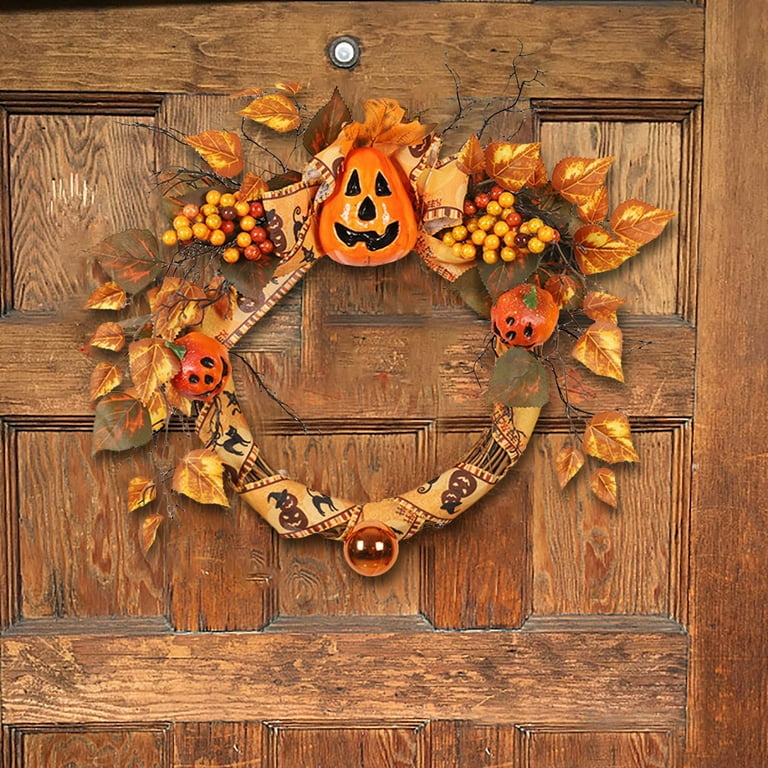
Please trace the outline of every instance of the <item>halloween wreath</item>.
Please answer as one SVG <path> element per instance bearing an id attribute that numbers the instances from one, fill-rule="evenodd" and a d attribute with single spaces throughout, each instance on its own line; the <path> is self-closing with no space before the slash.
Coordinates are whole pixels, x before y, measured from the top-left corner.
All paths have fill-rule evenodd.
<path id="1" fill-rule="evenodd" d="M 587 288 L 587 276 L 616 268 L 661 232 L 673 213 L 630 199 L 610 211 L 605 180 L 612 158 L 564 158 L 548 177 L 537 143 L 492 142 L 483 147 L 474 134 L 457 154 L 441 158 L 442 137 L 387 98 L 364 101 L 362 121 L 355 120 L 337 91 L 312 119 L 302 136 L 310 158 L 301 172 L 285 172 L 267 181 L 245 169 L 240 135 L 219 129 L 181 138 L 206 161 L 208 169 L 174 171 L 163 188 L 168 227 L 158 237 L 148 230 L 131 230 L 108 237 L 94 251 L 107 279 L 90 295 L 87 308 L 118 313 L 130 304 L 147 306 L 145 315 L 102 319 L 86 349 L 97 360 L 89 386 L 95 406 L 94 451 L 122 451 L 148 445 L 174 412 L 192 418 L 203 447 L 187 453 L 173 473 L 172 490 L 204 503 L 228 505 L 224 468 L 236 492 L 283 537 L 298 538 L 316 534 L 343 541 L 346 560 L 359 574 L 379 575 L 395 563 L 399 544 L 425 526 L 445 526 L 491 490 L 523 453 L 548 396 L 551 373 L 568 407 L 568 366 L 559 376 L 543 345 L 561 330 L 577 337 L 571 356 L 596 374 L 621 380 L 621 334 L 615 316 L 622 299 Z M 316 491 L 269 466 L 239 405 L 233 383 L 229 350 L 325 256 L 342 265 L 373 267 L 401 259 L 412 251 L 491 323 L 496 361 L 488 388 L 492 404 L 489 428 L 460 460 L 432 480 L 392 498 L 359 504 Z M 626 416 L 611 410 L 586 417 L 583 437 L 569 440 L 555 460 L 561 486 L 578 472 L 587 454 L 608 463 L 637 460 Z M 259 92 L 240 115 L 278 132 L 299 131 L 298 84 L 281 84 L 271 93 Z M 144 510 L 156 497 L 156 480 L 139 475 L 128 483 L 128 508 Z M 594 470 L 590 487 L 606 503 L 616 505 L 616 478 L 609 466 Z M 144 550 L 151 548 L 165 513 L 148 511 L 142 525 Z M 586 328 L 569 328 L 577 311 L 590 321 Z M 128 383 L 118 358 L 127 351 Z"/>

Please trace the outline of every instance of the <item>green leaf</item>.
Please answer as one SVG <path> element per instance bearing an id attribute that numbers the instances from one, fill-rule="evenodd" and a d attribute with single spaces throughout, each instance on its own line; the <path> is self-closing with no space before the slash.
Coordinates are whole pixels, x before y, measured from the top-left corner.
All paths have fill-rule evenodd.
<path id="1" fill-rule="evenodd" d="M 158 247 L 156 237 L 150 231 L 133 229 L 118 233 L 107 238 L 92 249 L 98 261 L 113 281 L 128 293 L 137 294 L 152 283 L 166 265 L 157 257 Z"/>
<path id="2" fill-rule="evenodd" d="M 499 261 L 494 264 L 479 263 L 477 267 L 478 272 L 489 294 L 494 302 L 502 294 L 515 286 L 524 282 L 538 267 L 542 255 L 530 253 L 521 260 L 517 260 L 510 262 Z"/>
<path id="3" fill-rule="evenodd" d="M 226 280 L 235 286 L 240 294 L 260 304 L 264 301 L 264 288 L 272 278 L 275 270 L 275 260 L 267 259 L 262 263 L 261 261 L 255 262 L 242 258 L 232 264 L 222 261 L 220 270 Z"/>
<path id="4" fill-rule="evenodd" d="M 532 310 L 537 309 L 539 300 L 537 293 L 537 289 L 535 285 L 530 285 L 530 287 L 523 297 L 523 302 L 525 306 Z"/>
<path id="5" fill-rule="evenodd" d="M 329 101 L 312 118 L 303 137 L 303 143 L 306 150 L 313 156 L 327 147 L 337 138 L 343 125 L 351 121 L 352 117 L 337 88 L 335 88 Z"/>
<path id="6" fill-rule="evenodd" d="M 102 450 L 121 451 L 140 446 L 152 439 L 152 427 L 149 413 L 140 401 L 124 392 L 113 392 L 104 396 L 98 403 L 95 410 L 92 450 L 93 454 Z"/>
<path id="7" fill-rule="evenodd" d="M 514 407 L 541 407 L 549 401 L 549 384 L 547 372 L 542 363 L 531 353 L 519 347 L 511 347 L 498 358 L 489 382 L 487 397 L 490 402 L 497 402 Z"/>
<path id="8" fill-rule="evenodd" d="M 490 319 L 490 311 L 492 303 L 491 297 L 483 282 L 477 269 L 469 269 L 464 272 L 454 281 L 449 286 L 458 293 L 466 304 L 474 310 L 479 315 L 484 318 Z"/>

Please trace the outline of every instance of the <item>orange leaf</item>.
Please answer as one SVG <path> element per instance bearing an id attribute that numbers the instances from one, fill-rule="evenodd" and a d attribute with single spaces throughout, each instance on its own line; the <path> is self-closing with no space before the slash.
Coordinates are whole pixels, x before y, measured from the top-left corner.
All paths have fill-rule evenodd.
<path id="1" fill-rule="evenodd" d="M 568 157 L 558 162 L 553 171 L 552 178 L 552 187 L 567 200 L 579 206 L 587 204 L 596 192 L 604 183 L 607 172 L 614 158 L 610 157 L 592 159 L 588 158 Z"/>
<path id="2" fill-rule="evenodd" d="M 548 178 L 545 166 L 542 159 L 540 158 L 532 176 L 527 183 L 527 186 L 534 188 L 545 186 L 548 182 Z"/>
<path id="3" fill-rule="evenodd" d="M 88 343 L 93 346 L 112 351 L 118 351 L 123 348 L 125 341 L 125 335 L 122 327 L 117 322 L 105 322 L 98 327 Z"/>
<path id="4" fill-rule="evenodd" d="M 141 541 L 143 554 L 146 555 L 155 542 L 158 530 L 160 525 L 164 520 L 164 516 L 160 513 L 152 513 L 145 518 L 142 522 L 142 539 Z"/>
<path id="5" fill-rule="evenodd" d="M 577 262 L 580 269 L 584 274 L 596 274 L 617 268 L 625 261 L 637 253 L 637 248 L 614 238 L 602 227 L 593 224 L 589 224 L 580 228 L 574 233 L 575 253 Z"/>
<path id="6" fill-rule="evenodd" d="M 562 374 L 558 379 L 561 391 L 564 395 L 567 403 L 576 404 L 581 404 L 594 399 L 596 395 L 596 391 L 585 382 L 583 377 L 581 371 L 573 366 L 565 365 L 562 370 Z"/>
<path id="7" fill-rule="evenodd" d="M 485 150 L 486 172 L 503 187 L 515 192 L 530 182 L 536 174 L 541 161 L 540 154 L 540 143 L 516 144 L 504 142 L 489 143 Z"/>
<path id="8" fill-rule="evenodd" d="M 595 414 L 588 423 L 583 438 L 583 448 L 586 453 L 608 463 L 627 462 L 636 462 L 640 460 L 633 446 L 629 421 L 625 415 L 617 411 L 607 411 Z"/>
<path id="9" fill-rule="evenodd" d="M 602 221 L 607 217 L 609 204 L 607 188 L 604 185 L 599 187 L 589 196 L 585 202 L 577 207 L 577 215 L 584 221 L 588 223 L 594 223 Z"/>
<path id="10" fill-rule="evenodd" d="M 122 373 L 119 368 L 112 364 L 107 362 L 100 362 L 95 367 L 90 378 L 90 399 L 94 401 L 116 388 L 120 383 L 122 379 Z"/>
<path id="11" fill-rule="evenodd" d="M 301 122 L 297 107 L 294 101 L 281 93 L 261 95 L 238 113 L 245 117 L 255 121 L 277 132 L 284 133 L 297 129 Z"/>
<path id="12" fill-rule="evenodd" d="M 572 478 L 576 475 L 583 465 L 585 461 L 585 457 L 581 450 L 569 444 L 562 446 L 555 459 L 555 465 L 558 479 L 561 489 L 565 487 Z"/>
<path id="13" fill-rule="evenodd" d="M 549 277 L 546 281 L 544 287 L 550 294 L 559 308 L 565 307 L 577 294 L 580 286 L 576 280 L 568 275 L 562 274 L 556 274 Z"/>
<path id="14" fill-rule="evenodd" d="M 197 325 L 203 319 L 203 307 L 207 300 L 204 290 L 198 285 L 185 281 L 178 277 L 167 277 L 150 299 L 150 307 L 155 315 L 154 322 L 155 334 L 165 339 L 172 341 L 188 326 Z"/>
<path id="15" fill-rule="evenodd" d="M 168 418 L 168 407 L 167 402 L 162 392 L 158 389 L 151 393 L 145 404 L 148 411 L 153 432 L 155 432 L 165 426 Z"/>
<path id="16" fill-rule="evenodd" d="M 209 130 L 199 134 L 184 137 L 184 141 L 195 149 L 214 171 L 223 177 L 228 178 L 236 176 L 243 171 L 243 158 L 241 141 L 238 135 L 227 131 Z"/>
<path id="17" fill-rule="evenodd" d="M 621 358 L 622 352 L 622 333 L 616 324 L 601 321 L 597 321 L 584 331 L 575 344 L 572 351 L 572 356 L 590 370 L 599 375 L 612 378 L 624 382 Z"/>
<path id="18" fill-rule="evenodd" d="M 193 401 L 178 393 L 175 387 L 171 385 L 165 385 L 164 390 L 167 405 L 188 417 L 192 414 Z"/>
<path id="19" fill-rule="evenodd" d="M 481 173 L 485 167 L 485 158 L 484 151 L 477 135 L 472 134 L 458 153 L 457 158 L 457 165 L 460 171 L 469 175 Z"/>
<path id="20" fill-rule="evenodd" d="M 616 297 L 604 292 L 596 291 L 592 291 L 585 296 L 582 307 L 585 314 L 591 319 L 595 321 L 603 321 L 615 324 L 617 320 L 616 312 L 620 306 L 624 304 L 626 300 Z"/>
<path id="21" fill-rule="evenodd" d="M 590 480 L 590 486 L 594 494 L 603 502 L 614 508 L 617 506 L 617 484 L 615 472 L 609 468 L 603 467 L 593 471 Z"/>
<path id="22" fill-rule="evenodd" d="M 153 337 L 133 342 L 129 345 L 129 361 L 132 379 L 136 388 L 140 400 L 146 405 L 150 398 L 160 386 L 171 379 L 180 370 L 180 363 L 178 357 L 167 347 L 164 339 Z"/>
<path id="23" fill-rule="evenodd" d="M 243 180 L 240 188 L 235 194 L 237 201 L 247 201 L 260 200 L 264 192 L 268 189 L 267 185 L 264 181 L 258 174 L 251 172 L 247 172 Z"/>
<path id="24" fill-rule="evenodd" d="M 638 248 L 659 236 L 669 220 L 675 216 L 676 212 L 657 208 L 636 199 L 631 199 L 619 204 L 611 215 L 610 224 L 615 234 L 627 244 Z"/>
<path id="25" fill-rule="evenodd" d="M 124 308 L 127 304 L 127 294 L 114 282 L 107 282 L 96 289 L 87 300 L 85 307 L 89 309 L 94 309 L 117 310 Z"/>
<path id="26" fill-rule="evenodd" d="M 172 484 L 173 490 L 204 504 L 218 504 L 224 506 L 229 506 L 229 501 L 223 486 L 223 473 L 224 465 L 213 451 L 204 448 L 191 451 L 183 458 L 175 471 Z"/>
<path id="27" fill-rule="evenodd" d="M 132 512 L 150 503 L 156 498 L 157 490 L 155 482 L 149 478 L 141 476 L 136 476 L 129 481 L 128 488 L 128 504 L 129 512 Z"/>
<path id="28" fill-rule="evenodd" d="M 303 88 L 302 83 L 295 81 L 287 81 L 283 82 L 279 82 L 275 84 L 275 88 L 280 91 L 282 91 L 291 95 L 294 95 L 300 92 Z"/>

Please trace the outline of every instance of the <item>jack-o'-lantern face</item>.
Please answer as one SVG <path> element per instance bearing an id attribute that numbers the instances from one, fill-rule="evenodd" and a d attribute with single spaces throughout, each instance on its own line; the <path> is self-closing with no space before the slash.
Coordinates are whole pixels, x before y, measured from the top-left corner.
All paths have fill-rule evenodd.
<path id="1" fill-rule="evenodd" d="M 350 266 L 375 266 L 392 262 L 404 257 L 414 247 L 419 230 L 410 195 L 401 171 L 389 157 L 371 146 L 352 149 L 346 157 L 343 170 L 337 179 L 333 193 L 323 203 L 319 213 L 318 232 L 321 248 L 335 261 Z"/>

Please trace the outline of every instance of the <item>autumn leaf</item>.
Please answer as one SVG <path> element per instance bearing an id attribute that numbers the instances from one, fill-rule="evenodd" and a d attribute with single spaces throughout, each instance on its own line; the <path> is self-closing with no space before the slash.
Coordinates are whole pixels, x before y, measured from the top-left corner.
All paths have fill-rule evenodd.
<path id="1" fill-rule="evenodd" d="M 116 388 L 120 383 L 122 379 L 122 373 L 118 367 L 108 362 L 100 362 L 95 367 L 90 378 L 90 400 L 94 401 Z"/>
<path id="2" fill-rule="evenodd" d="M 675 216 L 676 212 L 657 208 L 636 199 L 632 199 L 619 204 L 611 215 L 610 222 L 611 227 L 616 236 L 629 245 L 638 248 L 659 236 L 669 220 Z"/>
<path id="3" fill-rule="evenodd" d="M 613 237 L 604 229 L 598 225 L 590 224 L 580 228 L 574 233 L 575 253 L 577 263 L 583 274 L 595 274 L 615 269 L 638 252 L 637 248 Z"/>
<path id="4" fill-rule="evenodd" d="M 303 144 L 309 154 L 314 155 L 329 146 L 338 136 L 343 126 L 351 121 L 351 114 L 349 109 L 340 94 L 338 88 L 335 87 L 330 99 L 310 120 L 303 138 Z"/>
<path id="5" fill-rule="evenodd" d="M 492 302 L 491 297 L 483 282 L 477 269 L 468 269 L 460 275 L 450 284 L 450 288 L 458 293 L 462 298 L 465 304 L 473 309 L 479 316 L 489 319 Z"/>
<path id="6" fill-rule="evenodd" d="M 284 133 L 297 129 L 301 122 L 296 103 L 281 92 L 275 94 L 267 94 L 259 96 L 238 113 L 245 117 L 261 124 L 277 132 Z"/>
<path id="7" fill-rule="evenodd" d="M 119 323 L 115 322 L 105 322 L 98 326 L 90 340 L 89 345 L 112 351 L 118 351 L 123 348 L 125 341 L 125 333 Z"/>
<path id="8" fill-rule="evenodd" d="M 127 296 L 124 290 L 115 282 L 108 282 L 98 287 L 91 295 L 85 304 L 85 308 L 92 309 L 117 310 L 124 308 L 127 304 Z"/>
<path id="9" fill-rule="evenodd" d="M 477 270 L 493 301 L 506 291 L 523 282 L 537 269 L 541 258 L 540 254 L 529 253 L 524 258 L 509 262 L 500 260 L 494 264 L 478 263 Z"/>
<path id="10" fill-rule="evenodd" d="M 156 498 L 157 492 L 157 488 L 155 483 L 152 479 L 142 476 L 135 476 L 129 482 L 127 495 L 129 512 L 132 512 L 150 503 Z"/>
<path id="11" fill-rule="evenodd" d="M 551 295 L 557 306 L 562 309 L 570 303 L 578 293 L 580 286 L 578 282 L 569 275 L 561 274 L 553 274 L 546 281 L 544 287 Z"/>
<path id="12" fill-rule="evenodd" d="M 532 188 L 536 188 L 544 186 L 548 183 L 548 178 L 545 166 L 543 161 L 540 157 L 538 162 L 531 177 L 525 185 Z"/>
<path id="13" fill-rule="evenodd" d="M 478 174 L 484 171 L 485 167 L 485 155 L 481 144 L 476 134 L 472 134 L 459 151 L 457 157 L 457 166 L 460 171 L 468 175 Z"/>
<path id="14" fill-rule="evenodd" d="M 487 397 L 491 403 L 497 402 L 514 407 L 541 407 L 549 401 L 549 385 L 547 372 L 541 362 L 529 352 L 518 347 L 511 347 L 498 358 L 488 384 Z"/>
<path id="15" fill-rule="evenodd" d="M 167 383 L 163 388 L 167 406 L 188 417 L 192 414 L 193 401 L 178 393 L 175 387 Z"/>
<path id="16" fill-rule="evenodd" d="M 602 321 L 596 321 L 584 331 L 575 344 L 572 351 L 572 356 L 590 370 L 598 375 L 608 377 L 623 382 L 624 378 L 621 359 L 623 338 L 620 328 L 613 323 Z"/>
<path id="17" fill-rule="evenodd" d="M 617 484 L 615 472 L 609 468 L 603 467 L 595 470 L 590 477 L 590 487 L 594 494 L 602 501 L 615 509 L 617 504 Z"/>
<path id="18" fill-rule="evenodd" d="M 558 384 L 567 404 L 582 404 L 594 399 L 596 396 L 596 390 L 588 385 L 584 380 L 581 371 L 573 366 L 568 365 L 564 365 L 558 377 Z"/>
<path id="19" fill-rule="evenodd" d="M 241 140 L 238 135 L 227 131 L 217 130 L 207 130 L 200 134 L 185 136 L 183 140 L 195 149 L 214 171 L 220 176 L 227 178 L 231 178 L 241 173 L 244 165 Z"/>
<path id="20" fill-rule="evenodd" d="M 562 197 L 578 206 L 583 206 L 587 204 L 595 193 L 604 183 L 607 172 L 614 159 L 613 157 L 591 158 L 568 157 L 561 160 L 555 166 L 552 176 L 552 186 Z"/>
<path id="21" fill-rule="evenodd" d="M 409 145 L 418 143 L 428 135 L 432 129 L 416 120 L 409 122 L 403 122 L 405 115 L 405 110 L 393 99 L 382 98 L 366 100 L 363 105 L 365 116 L 365 120 L 361 127 L 360 139 L 367 139 L 366 144 L 392 144 Z"/>
<path id="22" fill-rule="evenodd" d="M 218 504 L 224 506 L 229 506 L 229 501 L 223 486 L 223 463 L 213 451 L 204 448 L 191 451 L 180 462 L 174 474 L 172 485 L 173 490 L 204 504 Z"/>
<path id="23" fill-rule="evenodd" d="M 268 188 L 262 177 L 255 173 L 248 171 L 245 175 L 239 190 L 235 194 L 236 200 L 249 202 L 255 200 L 260 200 L 263 194 Z"/>
<path id="24" fill-rule="evenodd" d="M 576 475 L 586 461 L 583 452 L 571 444 L 566 444 L 561 449 L 555 458 L 555 466 L 558 479 L 561 489 L 565 487 L 572 478 Z"/>
<path id="25" fill-rule="evenodd" d="M 302 83 L 295 81 L 283 81 L 275 84 L 275 88 L 280 91 L 284 92 L 291 95 L 294 95 L 300 92 L 303 88 Z"/>
<path id="26" fill-rule="evenodd" d="M 168 405 L 165 397 L 162 391 L 158 389 L 151 393 L 145 404 L 149 414 L 153 432 L 157 431 L 166 425 L 168 417 Z"/>
<path id="27" fill-rule="evenodd" d="M 582 307 L 585 314 L 591 319 L 595 321 L 603 321 L 615 324 L 617 321 L 617 311 L 620 306 L 624 304 L 626 300 L 619 298 L 607 293 L 598 291 L 591 291 L 585 296 Z"/>
<path id="28" fill-rule="evenodd" d="M 168 340 L 173 341 L 186 327 L 199 324 L 203 317 L 203 309 L 208 300 L 203 288 L 193 283 L 188 282 L 178 277 L 167 277 L 151 297 L 150 306 L 154 315 L 154 326 L 156 335 Z"/>
<path id="29" fill-rule="evenodd" d="M 586 201 L 577 207 L 577 214 L 582 221 L 589 223 L 594 223 L 603 221 L 607 218 L 609 204 L 607 188 L 604 185 L 599 187 L 588 197 Z"/>
<path id="30" fill-rule="evenodd" d="M 159 527 L 165 518 L 164 514 L 158 513 L 151 513 L 142 522 L 142 527 L 141 531 L 142 537 L 141 539 L 142 553 L 146 555 L 155 542 Z"/>
<path id="31" fill-rule="evenodd" d="M 608 463 L 629 462 L 638 462 L 639 458 L 632 443 L 630 425 L 627 416 L 617 411 L 606 411 L 595 414 L 589 421 L 585 429 L 582 446 L 585 452 Z"/>
<path id="32" fill-rule="evenodd" d="M 90 251 L 112 280 L 128 293 L 135 294 L 140 292 L 155 280 L 155 279 L 167 265 L 157 257 L 158 245 L 155 235 L 147 230 L 132 229 L 110 236 L 97 245 Z"/>
<path id="33" fill-rule="evenodd" d="M 485 150 L 485 164 L 487 174 L 506 189 L 516 192 L 533 178 L 539 168 L 541 162 L 540 151 L 541 143 L 516 144 L 504 142 L 493 142 L 488 144 Z"/>
<path id="34" fill-rule="evenodd" d="M 129 346 L 129 360 L 131 375 L 140 400 L 145 404 L 159 387 L 171 379 L 180 369 L 179 359 L 166 345 L 165 339 L 157 337 L 152 337 L 133 342 Z"/>
<path id="35" fill-rule="evenodd" d="M 96 404 L 93 432 L 93 445 L 92 450 L 94 454 L 101 450 L 120 451 L 140 446 L 152 439 L 152 431 L 149 413 L 139 400 L 123 392 L 109 392 Z"/>

